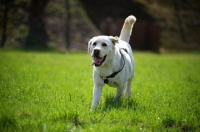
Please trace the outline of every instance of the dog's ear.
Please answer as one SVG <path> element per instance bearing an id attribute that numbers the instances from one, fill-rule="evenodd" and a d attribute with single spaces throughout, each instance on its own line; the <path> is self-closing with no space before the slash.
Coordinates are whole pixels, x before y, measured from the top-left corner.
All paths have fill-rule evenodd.
<path id="1" fill-rule="evenodd" d="M 112 44 L 117 44 L 119 39 L 118 38 L 117 36 L 113 37 L 114 36 L 109 36 L 109 39 L 112 39 L 110 40 L 114 43 Z"/>
<path id="2" fill-rule="evenodd" d="M 90 39 L 88 43 L 88 54 L 90 54 L 90 48 L 92 41 L 92 39 Z"/>

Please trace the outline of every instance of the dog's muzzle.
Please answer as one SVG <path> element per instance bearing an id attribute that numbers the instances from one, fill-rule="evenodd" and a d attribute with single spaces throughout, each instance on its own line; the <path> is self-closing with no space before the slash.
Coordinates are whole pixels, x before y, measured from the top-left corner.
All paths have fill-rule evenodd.
<path id="1" fill-rule="evenodd" d="M 97 67 L 102 65 L 101 64 L 105 61 L 106 57 L 106 56 L 103 57 L 99 57 L 100 53 L 100 50 L 96 49 L 95 49 L 93 53 L 93 61 L 92 65 L 93 65 Z"/>

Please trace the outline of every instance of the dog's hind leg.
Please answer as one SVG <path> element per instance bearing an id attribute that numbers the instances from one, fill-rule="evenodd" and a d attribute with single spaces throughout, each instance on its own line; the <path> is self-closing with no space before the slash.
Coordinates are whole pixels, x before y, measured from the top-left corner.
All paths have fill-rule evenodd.
<path id="1" fill-rule="evenodd" d="M 120 98 L 122 95 L 124 91 L 125 86 L 120 86 L 122 87 L 118 87 L 117 90 L 116 95 L 115 93 L 114 101 L 117 101 L 119 98 L 120 100 Z"/>
<path id="2" fill-rule="evenodd" d="M 132 78 L 128 80 L 127 87 L 125 93 L 125 98 L 130 98 L 132 93 Z"/>

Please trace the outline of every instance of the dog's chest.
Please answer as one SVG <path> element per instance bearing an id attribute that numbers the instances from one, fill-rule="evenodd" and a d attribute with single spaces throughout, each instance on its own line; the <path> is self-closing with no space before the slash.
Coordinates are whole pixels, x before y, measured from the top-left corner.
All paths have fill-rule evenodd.
<path id="1" fill-rule="evenodd" d="M 108 86 L 113 87 L 118 87 L 119 85 L 119 80 L 118 82 L 115 78 L 111 78 L 109 79 L 108 80 Z"/>

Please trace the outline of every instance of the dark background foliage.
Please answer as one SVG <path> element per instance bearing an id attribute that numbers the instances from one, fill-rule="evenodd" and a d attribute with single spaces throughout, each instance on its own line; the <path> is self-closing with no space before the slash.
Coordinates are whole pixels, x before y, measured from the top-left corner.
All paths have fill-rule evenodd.
<path id="1" fill-rule="evenodd" d="M 128 15 L 132 14 L 136 16 L 137 21 L 133 30 L 133 34 L 131 40 L 132 47 L 136 49 L 158 51 L 162 48 L 169 49 L 195 49 L 199 48 L 200 42 L 199 34 L 200 30 L 200 2 L 197 0 L 171 0 L 167 1 L 147 0 L 111 0 L 107 1 L 103 0 L 99 1 L 87 0 L 8 0 L 0 0 L 0 39 L 1 47 L 21 47 L 27 49 L 46 49 L 50 48 L 60 50 L 64 50 L 67 48 L 71 50 L 86 50 L 88 40 L 92 37 L 100 34 L 111 35 L 119 35 L 120 30 L 124 20 Z"/>

